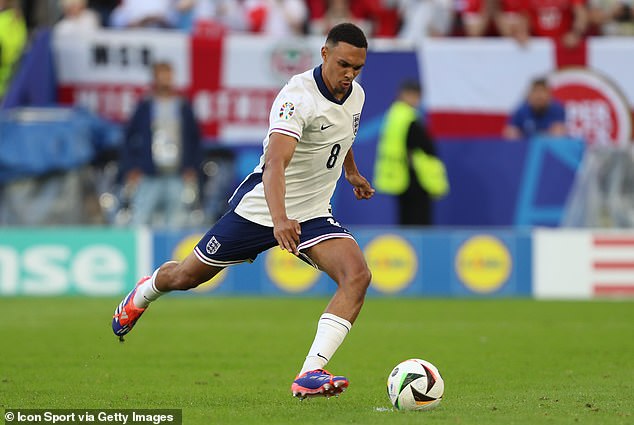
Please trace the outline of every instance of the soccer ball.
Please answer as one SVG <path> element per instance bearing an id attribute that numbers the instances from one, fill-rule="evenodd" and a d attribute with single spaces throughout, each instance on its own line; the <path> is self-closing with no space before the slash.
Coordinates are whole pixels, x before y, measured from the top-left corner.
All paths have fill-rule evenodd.
<path id="1" fill-rule="evenodd" d="M 388 395 L 392 404 L 399 410 L 427 410 L 436 407 L 441 401 L 444 391 L 444 382 L 437 368 L 429 362 L 421 359 L 409 359 L 398 364 L 391 372 L 388 377 L 387 384 Z"/>

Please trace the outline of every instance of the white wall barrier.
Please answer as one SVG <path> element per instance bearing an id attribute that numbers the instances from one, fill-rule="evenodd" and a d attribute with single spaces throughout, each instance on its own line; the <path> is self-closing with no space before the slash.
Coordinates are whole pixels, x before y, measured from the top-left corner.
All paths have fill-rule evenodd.
<path id="1" fill-rule="evenodd" d="M 586 299 L 598 297 L 634 296 L 634 231 L 614 230 L 577 230 L 555 229 L 538 229 L 533 232 L 533 295 L 537 298 Z"/>

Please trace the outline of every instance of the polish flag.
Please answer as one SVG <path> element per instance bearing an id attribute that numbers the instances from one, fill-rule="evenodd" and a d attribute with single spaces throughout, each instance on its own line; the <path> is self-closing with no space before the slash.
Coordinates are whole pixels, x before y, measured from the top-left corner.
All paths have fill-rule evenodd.
<path id="1" fill-rule="evenodd" d="M 634 67 L 634 44 L 630 40 L 618 38 L 590 38 L 572 50 L 545 38 L 533 38 L 524 46 L 512 40 L 488 39 L 430 39 L 421 44 L 418 54 L 432 130 L 437 137 L 499 137 L 509 115 L 524 99 L 530 81 L 537 77 L 548 77 L 553 87 L 554 96 L 565 104 L 568 120 L 567 125 L 573 135 L 583 137 L 591 143 L 626 144 L 632 140 L 631 122 L 634 115 L 634 81 L 631 77 L 631 71 Z"/>

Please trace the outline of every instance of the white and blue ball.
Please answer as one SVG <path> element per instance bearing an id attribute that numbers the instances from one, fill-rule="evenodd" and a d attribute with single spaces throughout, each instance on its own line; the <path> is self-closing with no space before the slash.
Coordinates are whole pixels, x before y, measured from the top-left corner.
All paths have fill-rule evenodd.
<path id="1" fill-rule="evenodd" d="M 390 400 L 394 407 L 400 410 L 428 410 L 437 406 L 442 399 L 444 391 L 444 382 L 437 368 L 430 362 L 420 359 L 409 359 L 398 364 L 391 372 L 388 377 L 387 384 L 387 389 Z"/>

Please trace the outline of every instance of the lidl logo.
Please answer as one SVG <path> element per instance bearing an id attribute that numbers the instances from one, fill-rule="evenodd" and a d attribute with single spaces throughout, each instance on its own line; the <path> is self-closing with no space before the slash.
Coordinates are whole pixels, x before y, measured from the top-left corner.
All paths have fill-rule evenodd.
<path id="1" fill-rule="evenodd" d="M 401 291 L 411 283 L 416 274 L 418 267 L 418 261 L 414 250 L 408 241 L 398 236 L 394 235 L 384 235 L 376 238 L 365 246 L 365 256 L 372 274 L 372 280 L 371 285 L 376 289 L 385 293 L 395 293 Z"/>
<path id="2" fill-rule="evenodd" d="M 473 291 L 480 293 L 488 293 L 496 291 L 500 288 L 507 282 L 512 270 L 512 259 L 506 246 L 498 239 L 492 236 L 484 235 L 478 235 L 467 240 L 459 247 L 455 260 L 455 268 L 458 278 L 465 286 Z"/>
<path id="3" fill-rule="evenodd" d="M 283 290 L 288 292 L 297 293 L 305 291 L 309 289 L 315 284 L 319 277 L 319 271 L 301 260 L 294 255 L 276 247 L 268 251 L 265 262 L 266 271 L 274 284 Z"/>

